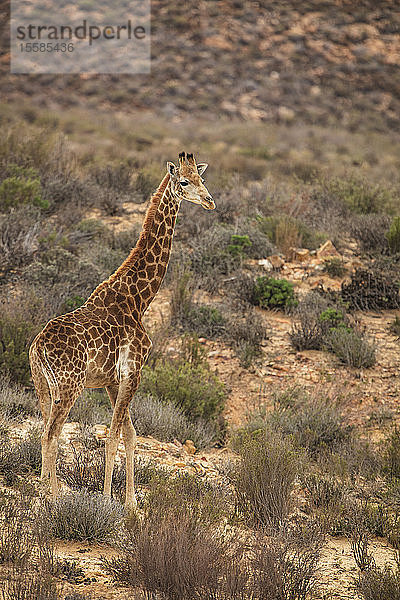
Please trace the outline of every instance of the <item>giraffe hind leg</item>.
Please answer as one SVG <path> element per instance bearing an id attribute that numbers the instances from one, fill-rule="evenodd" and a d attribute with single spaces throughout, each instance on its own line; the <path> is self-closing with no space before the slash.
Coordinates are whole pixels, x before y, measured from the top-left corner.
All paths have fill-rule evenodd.
<path id="1" fill-rule="evenodd" d="M 63 426 L 72 407 L 75 401 L 80 394 L 82 390 L 77 390 L 73 392 L 70 391 L 61 395 L 60 400 L 57 404 L 53 402 L 51 406 L 50 414 L 45 427 L 42 437 L 42 466 L 41 479 L 50 485 L 51 494 L 54 498 L 58 492 L 58 486 L 56 474 L 56 462 L 57 458 L 58 442 Z"/>

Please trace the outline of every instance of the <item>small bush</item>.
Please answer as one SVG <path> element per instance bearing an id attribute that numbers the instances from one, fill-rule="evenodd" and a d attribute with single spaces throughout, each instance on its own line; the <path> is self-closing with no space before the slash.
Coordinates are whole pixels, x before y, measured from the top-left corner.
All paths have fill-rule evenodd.
<path id="1" fill-rule="evenodd" d="M 13 207 L 17 207 L 21 205 L 33 205 L 43 209 L 47 209 L 49 205 L 47 201 L 41 197 L 41 185 L 39 175 L 36 169 L 20 167 L 12 164 L 9 168 L 9 176 L 0 183 L 0 211 L 6 211 Z"/>
<path id="2" fill-rule="evenodd" d="M 343 263 L 342 259 L 334 257 L 336 258 L 326 259 L 324 262 L 324 266 L 323 271 L 333 278 L 341 278 L 345 276 L 347 272 L 347 270 Z"/>
<path id="3" fill-rule="evenodd" d="M 187 358 L 183 356 L 176 360 L 167 360 L 163 363 L 159 362 L 152 368 L 145 366 L 142 373 L 141 391 L 163 401 L 171 403 L 183 411 L 189 418 L 194 420 L 199 419 L 212 420 L 222 413 L 226 393 L 223 383 L 210 371 L 206 361 L 189 354 Z M 200 348 L 192 346 L 190 352 L 198 353 Z"/>
<path id="4" fill-rule="evenodd" d="M 251 560 L 251 568 L 253 575 L 251 582 L 252 597 L 260 600 L 275 599 L 306 600 L 312 596 L 319 580 L 318 564 L 324 542 L 324 538 L 318 526 L 312 522 L 302 526 L 286 526 L 286 531 L 281 531 L 271 539 L 260 535 L 256 542 L 253 556 Z"/>
<path id="5" fill-rule="evenodd" d="M 391 433 L 387 437 L 383 443 L 383 464 L 382 466 L 384 474 L 388 476 L 391 479 L 396 479 L 400 480 L 400 431 L 398 427 L 394 427 Z"/>
<path id="6" fill-rule="evenodd" d="M 241 367 L 249 368 L 255 360 L 262 355 L 261 345 L 267 336 L 267 331 L 260 317 L 255 311 L 248 310 L 242 320 L 235 319 L 230 322 L 225 334 L 225 338 L 227 342 L 234 350 L 239 359 Z"/>
<path id="7" fill-rule="evenodd" d="M 364 214 L 362 215 L 354 215 L 350 220 L 350 235 L 356 240 L 362 252 L 371 252 L 386 253 L 388 249 L 387 231 L 390 224 L 390 217 L 380 214 Z"/>
<path id="8" fill-rule="evenodd" d="M 40 230 L 40 225 L 37 209 L 29 208 L 23 208 L 15 209 L 6 214 L 0 216 L 0 267 L 3 272 L 7 274 L 18 268 L 24 267 L 32 261 L 38 248 L 38 237 Z"/>
<path id="9" fill-rule="evenodd" d="M 354 330 L 349 330 L 345 328 L 332 328 L 325 340 L 326 347 L 338 357 L 340 361 L 349 366 L 357 368 L 368 368 L 373 366 L 376 361 L 376 350 L 374 345 L 366 339 L 364 334 Z"/>
<path id="10" fill-rule="evenodd" d="M 234 255 L 228 251 L 228 247 L 231 242 L 231 229 L 216 225 L 202 233 L 190 242 L 193 250 L 190 256 L 191 267 L 197 278 L 200 278 L 200 285 L 210 292 L 215 292 L 221 284 L 221 279 L 228 277 L 240 266 L 241 259 L 240 255 Z"/>
<path id="11" fill-rule="evenodd" d="M 44 518 L 51 535 L 60 539 L 96 542 L 106 542 L 111 540 L 115 537 L 123 517 L 123 509 L 119 503 L 100 494 L 93 494 L 83 491 L 63 495 L 52 501 L 48 501 L 44 507 Z"/>
<path id="12" fill-rule="evenodd" d="M 2 492 L 0 496 L 0 564 L 7 563 L 14 563 L 21 564 L 29 558 L 33 550 L 34 544 L 34 540 L 29 525 L 31 518 L 32 502 L 32 498 L 26 495 L 18 495 Z"/>
<path id="13" fill-rule="evenodd" d="M 292 492 L 299 465 L 299 458 L 288 439 L 282 438 L 280 434 L 264 431 L 258 435 L 246 439 L 239 450 L 240 456 L 240 462 L 232 474 L 232 482 L 234 486 L 239 510 L 252 525 L 277 530 L 289 514 L 293 506 Z"/>
<path id="14" fill-rule="evenodd" d="M 248 235 L 242 235 L 232 234 L 230 243 L 227 248 L 232 256 L 239 256 L 244 257 L 245 255 L 246 248 L 249 248 L 253 245 Z"/>
<path id="15" fill-rule="evenodd" d="M 15 382 L 26 384 L 30 383 L 30 370 L 28 354 L 29 346 L 38 330 L 36 326 L 29 321 L 21 319 L 18 315 L 13 315 L 4 311 L 0 319 L 0 372 L 4 375 L 8 376 Z"/>
<path id="16" fill-rule="evenodd" d="M 364 600 L 400 600 L 400 570 L 398 564 L 393 570 L 388 566 L 381 568 L 375 566 L 361 572 L 356 582 L 356 588 Z"/>
<path id="17" fill-rule="evenodd" d="M 400 317 L 398 316 L 397 315 L 390 325 L 390 330 L 392 333 L 400 338 Z"/>
<path id="18" fill-rule="evenodd" d="M 189 600 L 201 597 L 216 597 L 223 573 L 226 551 L 226 544 L 221 533 L 196 519 L 182 508 L 173 512 L 169 510 L 163 514 L 150 515 L 142 522 L 138 521 L 127 537 L 121 549 L 123 558 L 103 559 L 103 568 L 119 582 L 142 590 L 148 597 L 159 596 L 168 600 L 185 599 Z"/>
<path id="19" fill-rule="evenodd" d="M 276 245 L 280 251 L 287 255 L 292 247 L 301 247 L 311 249 L 315 249 L 327 238 L 322 234 L 312 230 L 308 226 L 297 219 L 285 215 L 280 216 L 260 217 L 257 220 L 261 231 L 268 236 L 272 243 Z"/>
<path id="20" fill-rule="evenodd" d="M 393 254 L 400 253 L 400 217 L 395 217 L 392 222 L 389 230 L 386 235 L 390 251 Z"/>
<path id="21" fill-rule="evenodd" d="M 23 386 L 13 383 L 5 376 L 0 382 L 0 411 L 6 418 L 19 420 L 24 419 L 28 416 L 37 416 L 39 413 L 39 408 L 37 400 L 33 393 L 31 391 L 27 391 Z"/>
<path id="22" fill-rule="evenodd" d="M 0 439 L 0 473 L 4 478 L 6 484 L 13 485 L 19 476 L 30 473 L 39 474 L 41 467 L 41 433 L 39 427 L 31 427 L 24 438 L 17 442 L 12 442 L 7 435 Z"/>
<path id="23" fill-rule="evenodd" d="M 285 279 L 277 279 L 264 276 L 256 278 L 254 292 L 254 296 L 256 301 L 260 307 L 268 309 L 284 309 L 292 307 L 295 303 L 293 284 Z"/>
<path id="24" fill-rule="evenodd" d="M 294 321 L 289 335 L 291 342 L 295 349 L 300 351 L 305 350 L 314 349 L 318 350 L 322 348 L 325 336 L 329 327 L 328 321 L 320 318 L 321 314 L 328 309 L 329 303 L 319 294 L 311 292 L 303 299 L 293 311 Z"/>
<path id="25" fill-rule="evenodd" d="M 285 391 L 277 391 L 273 397 L 274 409 L 268 413 L 263 403 L 247 415 L 246 423 L 242 429 L 237 431 L 237 436 L 240 448 L 240 439 L 245 439 L 247 435 L 254 435 L 258 432 L 273 430 L 284 436 L 289 436 L 294 446 L 305 450 L 314 457 L 330 449 L 337 451 L 346 442 L 350 439 L 351 427 L 345 425 L 342 417 L 335 404 L 335 399 L 330 397 L 321 398 L 318 392 L 312 395 L 305 392 L 300 388 L 290 388 Z"/>
<path id="26" fill-rule="evenodd" d="M 209 423 L 200 421 L 194 423 L 178 408 L 173 404 L 164 402 L 149 395 L 145 396 L 137 394 L 134 399 L 131 405 L 131 412 L 137 433 L 144 436 L 152 436 L 162 441 L 170 442 L 177 438 L 182 444 L 188 439 L 192 440 L 197 448 L 202 448 L 211 446 L 217 441 L 218 435 L 215 426 Z"/>
<path id="27" fill-rule="evenodd" d="M 182 330 L 202 337 L 213 338 L 221 336 L 224 332 L 226 322 L 219 309 L 211 306 L 198 304 L 194 300 L 194 279 L 193 275 L 183 264 L 174 269 L 174 274 L 172 287 L 171 306 L 171 321 L 172 325 L 179 326 Z"/>

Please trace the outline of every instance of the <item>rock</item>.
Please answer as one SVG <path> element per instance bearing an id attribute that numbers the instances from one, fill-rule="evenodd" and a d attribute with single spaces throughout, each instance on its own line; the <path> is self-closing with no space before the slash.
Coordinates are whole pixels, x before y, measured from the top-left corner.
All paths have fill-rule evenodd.
<path id="1" fill-rule="evenodd" d="M 271 262 L 267 259 L 260 259 L 258 262 L 259 265 L 263 267 L 266 271 L 272 270 L 273 268 L 273 266 Z"/>
<path id="2" fill-rule="evenodd" d="M 267 259 L 274 269 L 280 269 L 284 264 L 284 260 L 278 255 L 270 255 L 272 256 L 268 256 Z"/>
<path id="3" fill-rule="evenodd" d="M 298 248 L 290 248 L 290 257 L 291 261 L 296 262 L 307 262 L 310 258 L 310 252 L 308 249 Z"/>
<path id="4" fill-rule="evenodd" d="M 194 455 L 197 449 L 196 448 L 192 440 L 186 440 L 184 444 L 184 447 L 187 453 L 191 455 Z"/>
<path id="5" fill-rule="evenodd" d="M 330 240 L 328 240 L 317 249 L 316 254 L 318 258 L 323 258 L 335 256 L 339 257 L 340 255 Z"/>
<path id="6" fill-rule="evenodd" d="M 295 117 L 295 111 L 292 109 L 282 105 L 278 107 L 278 115 L 280 119 L 280 120 L 288 122 L 292 121 Z"/>

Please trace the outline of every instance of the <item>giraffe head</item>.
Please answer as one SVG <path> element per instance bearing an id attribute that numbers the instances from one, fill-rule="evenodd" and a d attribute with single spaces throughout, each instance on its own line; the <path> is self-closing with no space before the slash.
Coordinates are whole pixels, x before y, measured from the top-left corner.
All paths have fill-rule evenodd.
<path id="1" fill-rule="evenodd" d="M 179 199 L 183 199 L 193 203 L 201 205 L 205 209 L 211 210 L 215 209 L 215 204 L 209 192 L 203 182 L 202 175 L 208 166 L 207 163 L 196 164 L 193 154 L 183 152 L 179 154 L 179 164 L 178 168 L 173 162 L 167 162 L 168 173 L 170 174 L 172 194 Z"/>

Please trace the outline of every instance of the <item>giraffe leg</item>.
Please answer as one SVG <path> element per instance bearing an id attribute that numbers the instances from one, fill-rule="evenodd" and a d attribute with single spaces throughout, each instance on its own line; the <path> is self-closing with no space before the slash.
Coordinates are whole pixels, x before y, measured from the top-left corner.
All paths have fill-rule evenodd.
<path id="1" fill-rule="evenodd" d="M 125 416 L 122 428 L 122 432 L 126 455 L 126 508 L 130 509 L 136 507 L 137 503 L 136 499 L 134 483 L 134 459 L 136 444 L 136 432 L 132 422 L 128 406 Z"/>
<path id="2" fill-rule="evenodd" d="M 127 473 L 126 492 L 127 505 L 133 506 L 136 502 L 134 492 L 134 453 L 136 438 L 136 434 L 128 411 L 129 403 L 139 384 L 139 376 L 121 381 L 115 401 L 113 414 L 108 437 L 105 444 L 106 456 L 105 476 L 104 485 L 104 494 L 110 496 L 113 470 L 121 432 L 122 430 L 126 453 L 126 469 Z M 115 396 L 115 387 L 111 390 L 107 389 L 112 404 Z"/>
<path id="3" fill-rule="evenodd" d="M 58 445 L 58 440 L 63 426 L 73 404 L 80 393 L 76 393 L 72 396 L 61 397 L 60 402 L 56 404 L 52 404 L 50 412 L 42 437 L 42 464 L 41 477 L 42 481 L 49 484 L 52 497 L 56 497 L 58 493 L 58 486 L 56 474 L 56 464 Z"/>
<path id="4" fill-rule="evenodd" d="M 129 410 L 127 406 L 122 426 L 122 435 L 124 443 L 126 458 L 126 508 L 133 508 L 137 505 L 134 484 L 134 456 L 136 445 L 136 432 L 132 422 Z M 112 407 L 116 406 L 115 405 L 118 393 L 118 386 L 110 386 L 106 388 Z"/>

